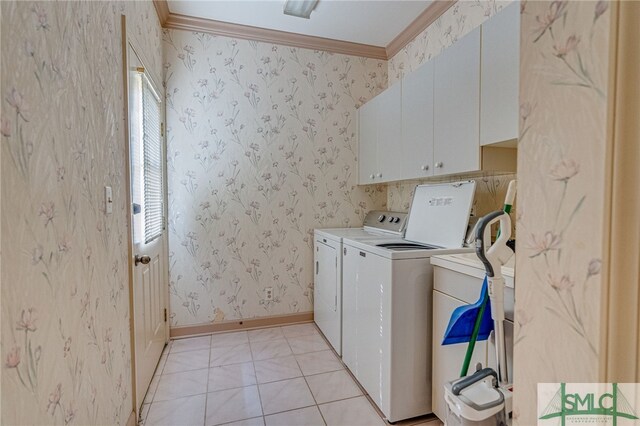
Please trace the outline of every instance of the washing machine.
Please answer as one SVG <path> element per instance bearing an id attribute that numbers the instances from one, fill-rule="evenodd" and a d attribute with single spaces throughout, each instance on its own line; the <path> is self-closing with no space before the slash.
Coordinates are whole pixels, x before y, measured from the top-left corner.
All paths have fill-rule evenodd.
<path id="1" fill-rule="evenodd" d="M 314 321 L 338 354 L 342 354 L 342 273 L 343 239 L 348 238 L 354 241 L 361 241 L 369 239 L 376 239 L 397 238 L 402 236 L 406 223 L 407 213 L 383 211 L 370 211 L 365 218 L 363 227 L 357 228 L 344 228 L 314 229 Z"/>
<path id="2" fill-rule="evenodd" d="M 416 186 L 409 214 L 404 237 L 359 240 L 344 238 L 343 243 L 343 338 L 342 357 L 347 366 L 390 422 L 432 413 L 431 368 L 433 270 L 429 259 L 435 255 L 473 252 L 474 247 L 465 247 L 464 243 L 476 186 L 474 181 Z"/>

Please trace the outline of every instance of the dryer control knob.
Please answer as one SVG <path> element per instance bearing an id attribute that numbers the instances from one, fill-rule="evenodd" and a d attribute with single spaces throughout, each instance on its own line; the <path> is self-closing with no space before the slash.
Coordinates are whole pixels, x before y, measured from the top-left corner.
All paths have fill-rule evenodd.
<path id="1" fill-rule="evenodd" d="M 378 217 L 378 221 L 382 223 L 382 221 L 383 223 L 386 217 L 385 215 L 381 215 Z"/>
<path id="2" fill-rule="evenodd" d="M 388 220 L 389 223 L 394 223 L 395 217 L 389 217 Z"/>
<path id="3" fill-rule="evenodd" d="M 398 223 L 400 222 L 400 218 L 399 217 L 395 217 L 393 223 Z"/>

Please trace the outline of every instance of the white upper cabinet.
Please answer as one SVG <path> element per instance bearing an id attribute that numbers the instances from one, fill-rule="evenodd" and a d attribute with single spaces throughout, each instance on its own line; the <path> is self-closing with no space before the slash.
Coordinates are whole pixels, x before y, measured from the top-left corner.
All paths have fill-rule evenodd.
<path id="1" fill-rule="evenodd" d="M 405 77 L 402 83 L 402 142 L 403 156 L 402 179 L 412 179 L 432 176 L 433 172 L 434 124 L 434 61 L 429 61 L 416 70 Z"/>
<path id="2" fill-rule="evenodd" d="M 434 97 L 435 101 L 434 122 L 434 175 L 439 175 L 477 171 L 480 167 L 479 125 L 480 85 L 480 28 L 477 28 L 435 58 L 435 84 Z"/>
<path id="3" fill-rule="evenodd" d="M 378 120 L 378 108 L 379 104 L 375 98 L 359 108 L 358 113 L 359 134 L 358 149 L 358 162 L 359 184 L 365 184 L 374 183 L 377 169 Z"/>
<path id="4" fill-rule="evenodd" d="M 380 181 L 390 181 L 402 179 L 402 171 L 403 167 L 402 158 L 402 137 L 401 118 L 402 94 L 401 83 L 400 81 L 390 87 L 378 96 L 379 102 L 378 140 L 377 147 L 378 169 L 376 175 L 376 179 Z"/>
<path id="5" fill-rule="evenodd" d="M 472 173 L 512 173 L 516 171 L 517 151 L 513 142 L 518 139 L 518 116 L 520 15 L 519 2 L 515 2 L 443 51 L 440 55 L 427 62 L 359 109 L 359 183 L 364 184 Z"/>
<path id="6" fill-rule="evenodd" d="M 518 138 L 519 104 L 519 58 L 520 36 L 520 5 L 517 1 L 507 7 L 495 16 L 482 24 L 481 73 L 480 133 L 480 144 L 484 145 Z"/>
<path id="7" fill-rule="evenodd" d="M 385 182 L 401 179 L 402 163 L 401 136 L 401 99 L 402 91 L 400 81 L 374 98 L 359 109 L 359 184 L 367 184 Z"/>

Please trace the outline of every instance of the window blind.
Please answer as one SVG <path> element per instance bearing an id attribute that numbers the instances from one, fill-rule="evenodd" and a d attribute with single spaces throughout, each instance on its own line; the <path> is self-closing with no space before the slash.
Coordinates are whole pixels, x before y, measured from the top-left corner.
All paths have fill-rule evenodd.
<path id="1" fill-rule="evenodd" d="M 162 154 L 161 115 L 161 103 L 149 81 L 143 77 L 142 84 L 143 132 L 144 182 L 144 227 L 145 244 L 162 235 L 164 229 L 163 216 L 163 177 Z"/>

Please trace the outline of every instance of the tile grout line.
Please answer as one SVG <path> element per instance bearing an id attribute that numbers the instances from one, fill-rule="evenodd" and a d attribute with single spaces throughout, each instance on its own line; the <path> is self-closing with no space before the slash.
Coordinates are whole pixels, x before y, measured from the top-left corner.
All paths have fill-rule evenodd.
<path id="1" fill-rule="evenodd" d="M 325 425 L 327 425 L 328 424 L 321 411 L 317 400 L 311 389 L 307 380 L 307 376 L 306 375 L 305 377 L 303 373 L 303 377 L 308 388 L 315 403 L 315 406 L 321 417 Z M 298 362 L 296 358 L 296 363 Z M 301 369 L 299 365 L 298 363 L 299 368 Z"/>
<path id="2" fill-rule="evenodd" d="M 332 353 L 336 356 L 343 367 L 343 369 L 350 377 L 354 382 L 361 392 L 367 401 L 372 407 L 375 413 L 382 419 L 383 423 L 388 424 L 387 419 L 381 415 L 382 413 L 381 411 L 375 404 L 364 387 L 361 384 L 343 361 L 341 356 L 337 354 L 337 353 L 324 334 L 316 327 L 317 330 L 322 337 L 329 346 Z"/>
<path id="3" fill-rule="evenodd" d="M 289 380 L 293 380 L 302 377 L 305 381 L 305 383 L 312 397 L 315 405 L 311 405 L 317 407 L 317 403 L 310 388 L 308 384 L 304 378 L 304 374 L 297 360 L 286 335 L 285 336 L 285 340 L 291 351 L 291 355 L 296 363 L 302 375 L 302 376 L 270 382 L 266 383 L 274 383 Z M 310 407 L 312 406 L 306 406 L 304 407 L 300 407 L 269 414 L 269 416 L 285 413 Z M 263 418 L 266 425 L 266 414 Z M 324 423 L 324 417 L 323 420 Z M 276 358 L 271 358 L 274 359 Z M 326 426 L 326 421 L 325 424 Z"/>
<path id="4" fill-rule="evenodd" d="M 256 387 L 258 394 L 260 406 L 262 417 L 262 421 L 263 425 L 266 425 L 266 423 L 263 404 L 261 395 L 260 388 L 257 377 L 257 372 L 253 353 L 253 349 L 251 344 L 251 340 L 247 332 L 247 337 L 251 356 L 251 360 L 254 372 L 254 374 L 256 381 Z"/>
<path id="5" fill-rule="evenodd" d="M 209 357 L 207 367 L 208 367 L 207 380 L 206 386 L 205 399 L 204 404 L 205 402 L 204 413 L 203 426 L 206 426 L 207 420 L 207 412 L 209 393 L 209 382 L 212 368 L 211 367 L 211 357 L 212 347 L 211 349 L 212 339 L 210 335 L 209 338 Z"/>
<path id="6" fill-rule="evenodd" d="M 156 376 L 158 382 L 151 396 L 151 400 L 149 402 L 149 409 L 144 419 L 140 419 L 142 413 L 141 409 L 137 419 L 143 424 L 148 416 L 150 411 L 151 411 L 152 405 L 155 400 L 155 396 L 157 392 L 165 365 L 166 365 L 166 358 L 160 369 L 158 369 L 162 358 L 165 354 L 166 349 L 166 356 L 168 359 L 168 353 L 169 355 L 171 343 L 167 343 L 162 351 L 160 359 L 152 377 L 152 382 Z M 144 406 L 144 398 L 142 406 Z M 149 391 L 147 388 L 147 392 Z M 146 400 L 146 394 L 145 397 Z"/>
<path id="7" fill-rule="evenodd" d="M 328 424 L 321 411 L 319 407 L 319 405 L 314 394 L 310 387 L 306 377 L 294 353 L 294 359 L 300 370 L 303 378 L 312 397 L 314 402 L 315 402 L 315 407 L 319 413 L 324 424 L 326 425 Z M 289 342 L 287 337 L 287 342 L 291 346 Z M 324 373 L 320 373 L 318 374 L 322 374 Z"/>
<path id="8" fill-rule="evenodd" d="M 257 384 L 255 385 L 251 385 L 228 388 L 214 391 L 181 396 L 175 398 L 158 401 L 155 402 L 163 402 L 176 401 L 174 400 L 189 398 L 202 395 L 208 395 L 208 393 L 224 392 L 225 391 L 242 389 L 247 387 L 258 386 Z M 329 401 L 321 403 L 317 403 L 314 405 L 326 405 L 331 403 L 338 402 L 361 397 L 367 397 L 363 394 L 359 394 L 361 395 L 356 395 Z M 305 378 L 305 375 L 296 377 L 269 382 L 263 383 L 263 385 L 277 383 L 290 380 Z M 292 409 L 280 411 L 268 415 L 281 413 L 298 409 L 297 407 L 296 409 Z M 310 406 L 300 407 L 301 408 L 305 408 Z M 150 405 L 149 403 L 144 405 Z M 323 374 L 328 374 L 326 373 L 320 373 Z"/>

